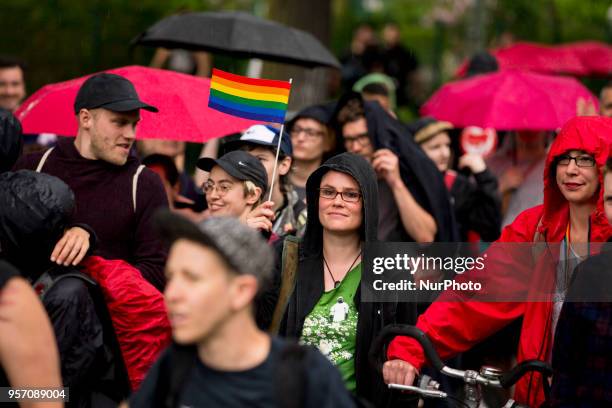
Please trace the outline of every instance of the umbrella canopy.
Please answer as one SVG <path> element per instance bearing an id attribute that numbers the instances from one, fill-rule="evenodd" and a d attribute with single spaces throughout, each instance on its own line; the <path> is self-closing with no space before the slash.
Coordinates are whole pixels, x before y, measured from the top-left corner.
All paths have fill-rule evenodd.
<path id="1" fill-rule="evenodd" d="M 271 21 L 260 18 L 244 12 L 198 12 L 173 15 L 158 22 L 134 39 L 131 43 L 164 48 L 179 48 L 191 50 L 200 50 L 231 55 L 236 57 L 257 58 L 309 67 L 324 66 L 340 68 L 340 62 L 316 38 L 309 33 Z"/>
<path id="2" fill-rule="evenodd" d="M 518 42 L 507 47 L 492 50 L 491 54 L 497 59 L 500 70 L 509 69 L 527 70 L 544 74 L 567 74 L 577 76 L 612 76 L 612 47 L 604 43 L 593 41 L 584 41 L 552 46 L 527 42 Z M 458 70 L 456 76 L 461 77 L 466 75 L 468 62 L 464 62 Z"/>
<path id="3" fill-rule="evenodd" d="M 208 108 L 210 79 L 181 74 L 172 71 L 136 66 L 129 66 L 105 71 L 128 78 L 133 83 L 141 99 L 159 109 L 159 113 L 153 113 L 141 110 L 141 120 L 137 127 L 136 135 L 137 139 L 166 139 L 195 142 L 203 142 L 243 130 L 259 122 L 236 117 Z M 25 133 L 52 133 L 68 136 L 75 136 L 77 131 L 77 121 L 74 114 L 73 105 L 77 92 L 81 85 L 89 76 L 44 86 L 28 98 L 15 114 L 21 122 Z"/>
<path id="4" fill-rule="evenodd" d="M 500 130 L 553 130 L 559 128 L 568 120 L 576 115 L 577 103 L 580 98 L 590 101 L 597 107 L 597 100 L 586 87 L 574 78 L 550 76 L 515 70 L 509 70 L 479 75 L 472 78 L 449 83 L 440 88 L 421 108 L 421 114 L 432 116 L 439 120 L 449 121 L 457 127 L 478 126 L 485 128 L 490 127 Z"/>

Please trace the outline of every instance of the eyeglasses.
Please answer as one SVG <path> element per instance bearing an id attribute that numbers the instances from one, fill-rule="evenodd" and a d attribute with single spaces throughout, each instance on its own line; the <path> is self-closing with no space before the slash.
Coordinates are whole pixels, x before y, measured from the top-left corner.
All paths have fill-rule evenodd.
<path id="1" fill-rule="evenodd" d="M 355 143 L 357 143 L 362 146 L 364 146 L 367 141 L 369 141 L 369 134 L 367 132 L 353 136 L 345 136 L 343 137 L 345 146 L 351 146 Z"/>
<path id="2" fill-rule="evenodd" d="M 320 137 L 324 135 L 324 132 L 311 128 L 304 128 L 297 126 L 293 126 L 293 127 L 290 132 L 290 136 L 295 137 L 299 136 L 303 132 L 307 137 L 311 138 Z"/>
<path id="3" fill-rule="evenodd" d="M 319 193 L 320 197 L 325 199 L 334 200 L 339 193 L 342 199 L 342 200 L 346 202 L 350 202 L 354 203 L 359 201 L 362 193 L 355 191 L 346 191 L 340 192 L 332 188 L 320 188 Z"/>
<path id="4" fill-rule="evenodd" d="M 206 194 L 212 194 L 212 192 L 216 189 L 217 192 L 219 196 L 223 196 L 229 192 L 233 187 L 234 185 L 231 183 L 220 183 L 219 185 L 215 185 L 215 183 L 209 180 L 202 185 L 202 189 L 205 193 Z"/>
<path id="5" fill-rule="evenodd" d="M 567 155 L 563 155 L 558 158 L 557 163 L 559 165 L 566 166 L 570 164 L 573 159 L 578 167 L 594 167 L 596 163 L 595 159 L 593 157 L 586 155 L 574 157 Z"/>

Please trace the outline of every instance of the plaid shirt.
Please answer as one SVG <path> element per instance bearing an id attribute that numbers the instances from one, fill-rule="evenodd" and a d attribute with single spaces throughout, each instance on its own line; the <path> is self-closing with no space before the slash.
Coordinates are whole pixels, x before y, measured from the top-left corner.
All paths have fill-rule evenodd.
<path id="1" fill-rule="evenodd" d="M 576 301 L 566 301 L 563 305 L 556 330 L 553 351 L 553 367 L 554 371 L 551 401 L 552 407 L 579 407 L 612 406 L 612 305 L 611 298 L 612 286 L 611 255 L 606 253 L 586 261 L 577 268 L 574 274 L 575 280 L 568 294 L 568 298 Z M 591 299 L 609 301 L 586 301 Z"/>

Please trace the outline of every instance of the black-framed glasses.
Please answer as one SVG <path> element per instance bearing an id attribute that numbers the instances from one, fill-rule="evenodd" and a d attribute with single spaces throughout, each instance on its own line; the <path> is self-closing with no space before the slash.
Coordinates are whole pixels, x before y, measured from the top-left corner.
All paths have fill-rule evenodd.
<path id="1" fill-rule="evenodd" d="M 361 193 L 357 191 L 353 191 L 349 190 L 340 192 L 332 188 L 319 188 L 319 197 L 327 199 L 334 200 L 339 193 L 343 201 L 348 202 L 354 203 L 359 201 L 361 197 Z"/>
<path id="2" fill-rule="evenodd" d="M 573 159 L 578 167 L 593 167 L 597 164 L 593 157 L 587 155 L 583 155 L 574 157 L 567 155 L 563 155 L 558 158 L 557 163 L 559 165 L 566 166 L 570 164 Z"/>
<path id="3" fill-rule="evenodd" d="M 357 143 L 362 146 L 364 146 L 369 139 L 369 132 L 365 132 L 354 136 L 343 136 L 345 146 L 351 146 L 355 143 Z"/>
<path id="4" fill-rule="evenodd" d="M 324 132 L 313 128 L 304 128 L 297 126 L 293 126 L 290 132 L 290 136 L 295 137 L 297 137 L 299 134 L 304 133 L 307 137 L 311 138 L 320 137 L 324 135 Z"/>

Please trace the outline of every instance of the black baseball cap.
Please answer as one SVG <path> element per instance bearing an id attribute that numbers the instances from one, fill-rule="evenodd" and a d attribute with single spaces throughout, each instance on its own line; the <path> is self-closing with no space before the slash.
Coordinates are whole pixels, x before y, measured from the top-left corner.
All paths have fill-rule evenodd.
<path id="1" fill-rule="evenodd" d="M 101 73 L 92 76 L 83 83 L 77 94 L 74 105 L 75 114 L 78 114 L 81 109 L 91 109 L 102 108 L 117 112 L 125 112 L 139 109 L 143 109 L 153 112 L 158 112 L 157 108 L 141 101 L 132 82 L 126 78 L 115 74 L 105 73 Z"/>
<path id="2" fill-rule="evenodd" d="M 265 194 L 268 184 L 267 174 L 264 167 L 257 158 L 246 152 L 241 150 L 236 150 L 225 154 L 220 159 L 206 158 L 200 158 L 197 162 L 197 167 L 209 173 L 216 164 L 233 177 L 243 181 L 252 181 L 258 187 L 262 188 L 262 194 Z"/>

